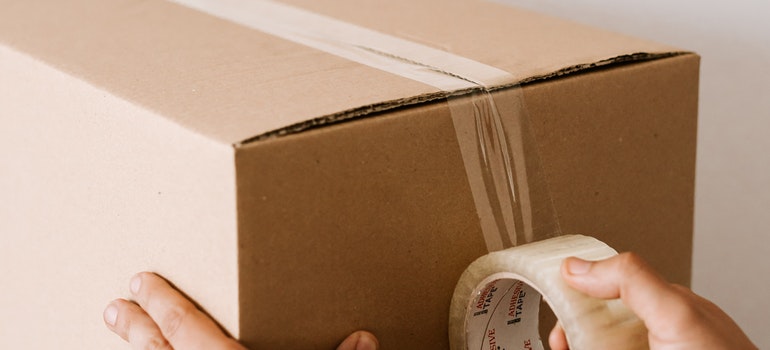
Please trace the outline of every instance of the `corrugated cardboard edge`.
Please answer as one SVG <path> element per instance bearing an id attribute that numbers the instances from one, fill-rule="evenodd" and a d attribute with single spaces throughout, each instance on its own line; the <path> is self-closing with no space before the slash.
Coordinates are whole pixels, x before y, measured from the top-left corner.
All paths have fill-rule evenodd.
<path id="1" fill-rule="evenodd" d="M 440 101 L 389 112 L 385 115 L 250 144 L 236 150 L 239 177 L 241 284 L 241 338 L 248 346 L 268 348 L 333 348 L 349 333 L 362 328 L 375 332 L 385 347 L 397 349 L 424 348 L 448 348 L 445 322 L 452 290 L 463 269 L 485 251 L 475 210 L 447 103 Z M 692 207 L 697 103 L 698 55 L 694 54 L 627 64 L 527 85 L 520 89 L 527 99 L 526 110 L 532 117 L 531 129 L 543 167 L 543 174 L 565 232 L 588 232 L 622 251 L 633 250 L 649 259 L 671 282 L 689 284 L 692 230 Z M 274 302 L 277 288 L 282 288 L 281 300 L 305 301 L 306 306 Z M 542 318 L 544 338 L 556 319 Z M 269 283 L 259 276 L 290 276 Z M 276 326 L 266 330 L 263 319 L 271 319 Z M 432 298 L 422 298 L 427 290 L 432 290 Z M 312 300 L 306 299 L 308 290 L 314 291 Z"/>
<path id="2" fill-rule="evenodd" d="M 421 104 L 445 99 L 449 97 L 466 95 L 484 89 L 480 87 L 476 89 L 467 89 L 448 92 L 440 92 L 420 95 L 398 100 L 385 101 L 374 104 L 362 106 L 307 120 L 249 138 L 235 144 L 234 147 L 238 148 L 244 145 L 272 138 L 281 137 L 325 126 L 377 116 L 384 112 L 405 108 Z M 598 69 L 602 69 L 624 64 L 648 61 L 683 55 L 695 54 L 689 51 L 671 51 L 673 52 L 652 53 L 640 52 L 618 56 L 594 62 L 579 64 L 563 68 L 545 75 L 532 76 L 513 83 L 491 87 L 488 91 L 494 91 L 517 87 L 524 85 L 582 73 Z"/>

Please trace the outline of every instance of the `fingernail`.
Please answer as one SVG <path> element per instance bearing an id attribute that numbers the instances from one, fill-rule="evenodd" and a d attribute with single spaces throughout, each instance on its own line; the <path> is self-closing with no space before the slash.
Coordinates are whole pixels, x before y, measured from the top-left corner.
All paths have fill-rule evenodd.
<path id="1" fill-rule="evenodd" d="M 567 270 L 570 274 L 575 275 L 579 275 L 586 274 L 591 268 L 592 262 L 584 260 L 577 258 L 571 258 L 567 260 Z"/>
<path id="2" fill-rule="evenodd" d="M 111 326 L 115 326 L 117 318 L 118 312 L 118 311 L 117 307 L 111 304 L 105 309 L 105 310 L 103 314 L 104 321 Z"/>
<path id="3" fill-rule="evenodd" d="M 376 350 L 377 348 L 377 344 L 370 336 L 366 335 L 361 335 L 363 336 L 360 336 L 356 345 L 356 350 Z"/>
<path id="4" fill-rule="evenodd" d="M 132 294 L 138 294 L 139 291 L 141 287 L 141 279 L 140 275 L 136 274 L 131 280 L 130 283 L 130 290 Z"/>

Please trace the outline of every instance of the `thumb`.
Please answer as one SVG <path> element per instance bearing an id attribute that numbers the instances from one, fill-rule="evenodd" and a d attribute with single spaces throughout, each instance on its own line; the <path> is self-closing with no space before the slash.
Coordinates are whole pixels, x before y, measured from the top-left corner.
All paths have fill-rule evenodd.
<path id="1" fill-rule="evenodd" d="M 666 319 L 662 313 L 681 306 L 681 295 L 640 257 L 633 253 L 623 253 L 605 260 L 592 262 L 576 258 L 568 258 L 563 262 L 561 271 L 564 279 L 571 287 L 593 297 L 605 299 L 614 299 L 619 298 L 649 327 L 655 324 L 655 320 Z"/>
<path id="2" fill-rule="evenodd" d="M 379 349 L 379 345 L 377 340 L 375 336 L 369 332 L 363 331 L 357 331 L 352 334 L 345 339 L 339 346 L 336 350 L 375 350 Z"/>

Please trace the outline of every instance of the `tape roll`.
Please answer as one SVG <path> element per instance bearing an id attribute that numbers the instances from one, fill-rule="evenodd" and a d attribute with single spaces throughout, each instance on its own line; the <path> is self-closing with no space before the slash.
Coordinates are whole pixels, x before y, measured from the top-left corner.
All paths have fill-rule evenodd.
<path id="1" fill-rule="evenodd" d="M 604 300 L 590 297 L 569 287 L 562 279 L 560 269 L 563 259 L 573 256 L 588 260 L 601 260 L 617 255 L 616 251 L 604 243 L 594 238 L 580 235 L 566 235 L 487 254 L 473 262 L 461 276 L 454 293 L 450 309 L 449 330 L 451 350 L 481 350 L 544 349 L 538 330 L 538 318 L 541 296 L 548 303 L 564 329 L 571 350 L 622 349 L 648 349 L 647 331 L 642 321 L 618 299 Z"/>

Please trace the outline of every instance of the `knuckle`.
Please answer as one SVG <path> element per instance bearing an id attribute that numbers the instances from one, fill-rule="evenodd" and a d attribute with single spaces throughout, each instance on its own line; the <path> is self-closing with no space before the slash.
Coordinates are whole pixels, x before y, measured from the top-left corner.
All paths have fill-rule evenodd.
<path id="1" fill-rule="evenodd" d="M 670 310 L 671 314 L 671 321 L 676 324 L 696 324 L 701 321 L 703 316 L 698 307 L 687 298 L 682 298 L 679 304 Z"/>
<path id="2" fill-rule="evenodd" d="M 615 274 L 616 281 L 619 287 L 619 297 L 628 296 L 633 294 L 632 290 L 639 287 L 640 280 L 640 276 L 643 276 L 646 269 L 646 263 L 638 254 L 631 252 L 625 252 L 618 255 Z"/>
<path id="3" fill-rule="evenodd" d="M 165 339 L 161 337 L 153 337 L 149 339 L 148 340 L 143 348 L 146 350 L 172 350 L 172 348 L 166 339 Z"/>
<path id="4" fill-rule="evenodd" d="M 645 269 L 646 267 L 646 263 L 644 259 L 636 253 L 632 252 L 626 252 L 619 254 L 618 259 L 619 259 L 619 263 L 618 267 L 623 274 L 629 275 L 637 273 Z"/>
<path id="5" fill-rule="evenodd" d="M 678 299 L 679 304 L 681 307 L 680 311 L 685 315 L 689 315 L 690 313 L 695 314 L 700 308 L 703 304 L 704 299 L 701 298 L 690 289 L 684 286 L 677 284 L 670 284 L 672 289 L 676 291 L 676 299 Z"/>
<path id="6" fill-rule="evenodd" d="M 178 305 L 174 305 L 169 307 L 165 314 L 161 319 L 159 326 L 164 336 L 168 339 L 173 339 L 178 334 L 186 319 L 188 319 L 193 311 L 190 306 Z"/>

